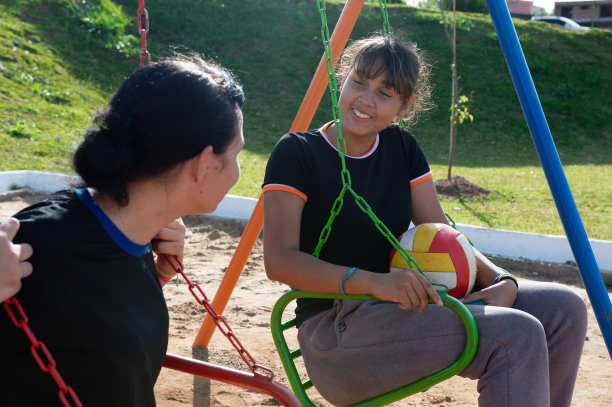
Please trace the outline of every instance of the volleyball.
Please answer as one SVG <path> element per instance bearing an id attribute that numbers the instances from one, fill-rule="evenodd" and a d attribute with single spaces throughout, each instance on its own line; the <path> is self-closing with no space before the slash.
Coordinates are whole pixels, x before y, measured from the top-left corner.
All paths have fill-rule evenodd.
<path id="1" fill-rule="evenodd" d="M 476 278 L 476 261 L 473 249 L 469 241 L 465 235 L 448 225 L 440 223 L 425 223 L 409 229 L 399 238 L 400 245 L 416 262 L 432 283 L 439 283 L 448 287 L 448 294 L 456 298 L 461 299 L 471 292 Z M 391 253 L 390 264 L 391 271 L 412 268 L 394 247 Z"/>

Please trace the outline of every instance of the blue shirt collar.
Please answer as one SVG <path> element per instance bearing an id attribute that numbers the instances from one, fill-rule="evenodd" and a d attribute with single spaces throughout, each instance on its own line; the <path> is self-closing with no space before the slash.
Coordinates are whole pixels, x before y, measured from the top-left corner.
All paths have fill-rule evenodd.
<path id="1" fill-rule="evenodd" d="M 86 188 L 77 188 L 75 191 L 77 195 L 89 210 L 94 214 L 105 230 L 115 243 L 122 249 L 128 253 L 136 257 L 142 257 L 146 252 L 150 244 L 140 245 L 132 241 L 120 231 L 117 227 L 100 208 L 96 203 Z"/>

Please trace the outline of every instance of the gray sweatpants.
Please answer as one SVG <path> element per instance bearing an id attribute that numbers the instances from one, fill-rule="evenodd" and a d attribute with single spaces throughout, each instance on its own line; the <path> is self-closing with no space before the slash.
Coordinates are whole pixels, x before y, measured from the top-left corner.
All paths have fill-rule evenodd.
<path id="1" fill-rule="evenodd" d="M 352 404 L 401 386 L 444 368 L 458 358 L 464 347 L 464 329 L 456 314 L 445 307 L 430 304 L 423 313 L 401 310 L 394 302 L 346 301 L 336 300 L 333 308 L 320 313 L 304 322 L 298 331 L 298 338 L 309 377 L 319 392 L 332 403 L 340 406 Z M 490 407 L 514 406 L 519 407 L 562 407 L 570 405 L 580 359 L 586 334 L 587 318 L 585 303 L 580 296 L 570 289 L 560 284 L 521 282 L 514 308 L 472 305 L 468 306 L 475 318 L 479 331 L 479 347 L 474 359 L 460 375 L 472 379 L 478 379 L 479 405 Z"/>

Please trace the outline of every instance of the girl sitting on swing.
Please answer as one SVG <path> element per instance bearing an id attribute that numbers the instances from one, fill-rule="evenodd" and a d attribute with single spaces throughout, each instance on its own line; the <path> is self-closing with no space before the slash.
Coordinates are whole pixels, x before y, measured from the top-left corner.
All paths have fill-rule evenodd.
<path id="1" fill-rule="evenodd" d="M 188 214 L 212 212 L 239 177 L 240 171 L 237 157 L 243 146 L 242 123 L 243 90 L 231 74 L 223 68 L 194 57 L 150 64 L 132 74 L 113 96 L 108 107 L 96 116 L 94 128 L 88 131 L 74 156 L 74 167 L 85 183 L 83 187 L 56 193 L 46 200 L 25 209 L 15 216 L 22 223 L 14 242 L 27 242 L 35 249 L 30 261 L 36 272 L 26 279 L 16 297 L 29 317 L 29 325 L 37 338 L 44 342 L 57 363 L 57 368 L 66 384 L 72 388 L 84 406 L 155 406 L 154 386 L 166 354 L 169 318 L 161 286 L 176 273 L 162 253 L 182 258 L 185 230 L 180 217 Z M 42 371 L 30 353 L 30 343 L 24 332 L 13 325 L 5 312 L 0 312 L 0 406 L 45 406 L 60 405 L 57 385 L 49 374 Z"/>
<path id="2" fill-rule="evenodd" d="M 429 282 L 415 269 L 389 273 L 390 244 L 348 193 L 318 258 L 312 255 L 335 200 L 342 189 L 341 164 L 337 150 L 338 127 L 332 121 L 315 130 L 283 135 L 268 161 L 264 182 L 264 259 L 268 277 L 300 290 L 328 293 L 371 294 L 386 301 L 299 299 L 296 311 L 299 344 L 310 379 L 320 393 L 334 405 L 347 406 L 399 387 L 442 369 L 457 359 L 464 347 L 465 329 L 454 313 L 441 305 L 440 297 Z M 399 119 L 413 117 L 427 102 L 427 68 L 415 46 L 401 42 L 397 37 L 374 36 L 353 42 L 344 52 L 339 62 L 341 134 L 346 143 L 346 164 L 355 191 L 365 199 L 378 217 L 398 239 L 412 221 L 416 225 L 429 222 L 448 223 L 439 202 L 428 163 L 414 136 L 396 124 Z M 477 323 L 480 341 L 476 356 L 460 376 L 478 380 L 479 406 L 569 407 L 586 333 L 587 316 L 584 301 L 573 291 L 559 284 L 520 282 L 476 251 L 478 269 L 476 289 L 464 299 L 465 303 L 484 301 L 486 305 L 468 305 Z M 428 295 L 437 303 L 428 305 Z"/>

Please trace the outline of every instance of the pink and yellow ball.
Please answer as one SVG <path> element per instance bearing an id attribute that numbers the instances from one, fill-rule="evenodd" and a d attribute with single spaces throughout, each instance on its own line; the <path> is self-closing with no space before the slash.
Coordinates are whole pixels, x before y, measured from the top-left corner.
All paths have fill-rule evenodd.
<path id="1" fill-rule="evenodd" d="M 399 243 L 418 264 L 432 283 L 439 283 L 448 287 L 448 294 L 459 299 L 465 297 L 473 288 L 476 277 L 476 261 L 473 249 L 469 241 L 465 235 L 448 225 L 440 223 L 425 223 L 409 229 L 400 237 Z M 398 251 L 393 248 L 390 261 L 391 270 L 411 268 Z"/>

